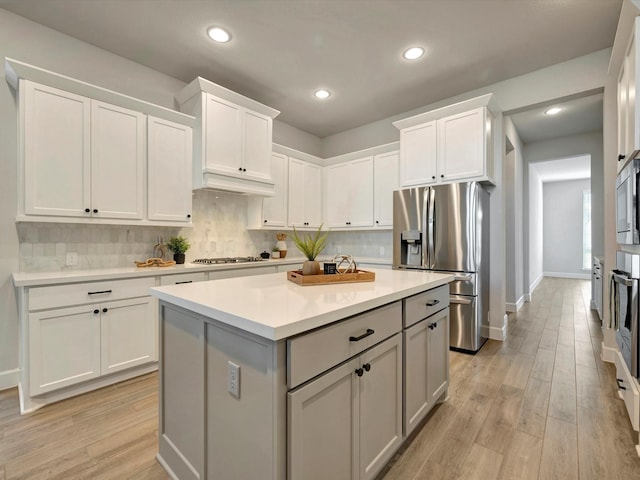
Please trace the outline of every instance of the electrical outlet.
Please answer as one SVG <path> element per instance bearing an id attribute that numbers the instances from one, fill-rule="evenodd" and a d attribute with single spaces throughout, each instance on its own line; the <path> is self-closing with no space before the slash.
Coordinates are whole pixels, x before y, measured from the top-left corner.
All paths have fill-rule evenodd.
<path id="1" fill-rule="evenodd" d="M 228 363 L 228 390 L 230 394 L 239 399 L 240 397 L 240 366 L 230 361 Z"/>
<path id="2" fill-rule="evenodd" d="M 69 252 L 67 253 L 66 254 L 66 266 L 77 266 L 78 264 L 78 256 L 76 252 Z"/>

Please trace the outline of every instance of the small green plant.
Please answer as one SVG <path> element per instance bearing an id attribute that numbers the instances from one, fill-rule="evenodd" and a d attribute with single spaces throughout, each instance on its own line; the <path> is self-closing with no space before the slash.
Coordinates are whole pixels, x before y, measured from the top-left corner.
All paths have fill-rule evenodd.
<path id="1" fill-rule="evenodd" d="M 293 239 L 296 246 L 303 254 L 307 259 L 313 261 L 325 248 L 327 239 L 329 232 L 322 232 L 322 226 L 321 224 L 317 231 L 313 237 L 309 234 L 305 234 L 300 238 L 294 226 L 293 235 Z"/>
<path id="2" fill-rule="evenodd" d="M 181 236 L 171 237 L 168 242 L 167 246 L 173 253 L 178 254 L 184 254 L 190 247 L 190 245 L 186 238 Z"/>
<path id="3" fill-rule="evenodd" d="M 279 248 L 277 246 L 273 246 L 275 247 L 272 247 L 271 251 L 274 252 L 279 252 Z"/>

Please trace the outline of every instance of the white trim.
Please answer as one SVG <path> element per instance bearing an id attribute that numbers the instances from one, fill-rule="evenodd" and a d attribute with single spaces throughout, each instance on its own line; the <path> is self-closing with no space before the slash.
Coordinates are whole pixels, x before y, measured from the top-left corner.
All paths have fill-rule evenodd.
<path id="1" fill-rule="evenodd" d="M 531 302 L 532 296 L 530 293 L 528 294 L 524 294 L 524 298 L 525 302 Z"/>
<path id="2" fill-rule="evenodd" d="M 8 370 L 0 372 L 0 391 L 18 386 L 20 370 L 17 367 L 16 369 Z"/>
<path id="3" fill-rule="evenodd" d="M 617 351 L 617 349 L 615 348 L 607 347 L 603 341 L 601 345 L 601 360 L 605 362 L 611 363 L 615 363 L 615 355 Z"/>
<path id="4" fill-rule="evenodd" d="M 321 166 L 324 166 L 324 160 L 317 156 L 303 152 L 287 146 L 276 143 L 272 143 L 272 150 L 273 152 L 288 156 L 311 163 Z"/>
<path id="5" fill-rule="evenodd" d="M 570 273 L 558 272 L 544 272 L 544 277 L 566 278 L 573 279 L 578 279 L 589 280 L 591 277 L 591 275 L 585 274 Z"/>
<path id="6" fill-rule="evenodd" d="M 597 305 L 594 300 L 590 300 L 590 309 L 593 310 L 597 310 Z"/>
<path id="7" fill-rule="evenodd" d="M 525 301 L 525 295 L 522 295 L 517 301 L 516 303 L 510 303 L 508 302 L 505 304 L 507 313 L 508 312 L 518 312 L 523 306 Z"/>
<path id="8" fill-rule="evenodd" d="M 501 328 L 499 327 L 490 326 L 489 329 L 489 338 L 494 340 L 503 341 L 506 339 L 507 334 L 506 315 L 505 316 L 505 323 Z"/>
<path id="9" fill-rule="evenodd" d="M 339 164 L 369 156 L 374 156 L 387 153 L 399 151 L 401 142 L 397 141 L 372 147 L 327 158 L 323 160 L 323 164 L 327 166 Z"/>
<path id="10" fill-rule="evenodd" d="M 541 273 L 532 283 L 530 286 L 529 291 L 530 289 L 530 293 L 529 295 L 533 294 L 533 293 L 537 287 L 544 277 L 544 273 Z M 529 300 L 530 302 L 530 297 Z"/>

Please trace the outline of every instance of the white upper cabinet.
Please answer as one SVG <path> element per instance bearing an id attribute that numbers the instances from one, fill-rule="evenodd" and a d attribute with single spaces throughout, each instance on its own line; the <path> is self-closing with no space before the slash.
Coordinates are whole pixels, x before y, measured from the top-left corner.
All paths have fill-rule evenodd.
<path id="1" fill-rule="evenodd" d="M 91 168 L 90 132 L 91 124 L 91 102 L 88 98 L 28 81 L 22 81 L 20 90 L 21 142 L 24 158 L 23 182 L 24 188 L 24 213 L 31 215 L 49 215 L 71 217 L 91 216 L 85 209 L 91 208 Z"/>
<path id="2" fill-rule="evenodd" d="M 372 227 L 373 223 L 373 204 L 374 192 L 373 157 L 370 156 L 344 163 L 325 167 L 325 189 L 326 221 L 328 228 Z"/>
<path id="3" fill-rule="evenodd" d="M 322 206 L 321 202 L 322 188 L 322 171 L 320 166 L 290 157 L 289 156 L 288 201 L 288 226 L 299 228 L 317 228 L 321 225 L 322 219 Z"/>
<path id="4" fill-rule="evenodd" d="M 176 97 L 181 110 L 196 117 L 196 125 L 194 136 L 193 189 L 209 188 L 253 195 L 270 196 L 274 194 L 274 183 L 271 175 L 272 121 L 280 112 L 202 78 L 198 77 L 181 91 Z"/>
<path id="5" fill-rule="evenodd" d="M 91 215 L 100 218 L 131 219 L 143 219 L 143 213 L 145 154 L 146 141 L 145 137 L 146 116 L 141 113 L 93 100 L 91 106 Z"/>
<path id="6" fill-rule="evenodd" d="M 270 228 L 274 227 L 283 228 L 287 226 L 288 176 L 288 157 L 282 154 L 273 152 L 271 156 L 271 177 L 274 183 L 274 194 L 270 197 L 250 197 L 248 200 L 248 228 Z"/>
<path id="7" fill-rule="evenodd" d="M 400 181 L 401 187 L 453 181 L 474 180 L 493 183 L 493 113 L 495 109 L 491 93 L 479 97 L 394 122 L 395 126 L 400 129 Z"/>
<path id="8" fill-rule="evenodd" d="M 376 228 L 385 227 L 391 227 L 393 224 L 393 191 L 399 189 L 399 153 L 396 151 L 387 153 L 376 155 L 373 162 L 374 166 L 374 225 Z"/>
<path id="9" fill-rule="evenodd" d="M 153 220 L 187 223 L 191 223 L 192 199 L 192 129 L 186 126 L 154 117 L 148 116 L 148 143 L 148 219 Z"/>
<path id="10" fill-rule="evenodd" d="M 638 69 L 640 65 L 639 52 L 636 45 L 636 39 L 640 33 L 640 17 L 636 17 L 633 29 L 618 78 L 618 164 L 621 168 L 626 158 L 636 155 L 640 148 L 640 109 L 637 104 L 636 83 L 640 76 Z"/>
<path id="11" fill-rule="evenodd" d="M 183 135 L 189 135 L 195 119 L 184 114 L 10 59 L 5 59 L 5 79 L 18 93 L 19 135 L 18 204 L 17 221 L 118 224 L 153 224 L 176 225 L 175 209 L 190 215 L 192 197 L 184 195 L 191 187 L 186 185 L 184 178 L 190 176 L 185 166 L 191 165 L 191 152 L 184 148 L 184 139 L 177 139 L 168 129 L 156 135 L 161 118 L 180 129 Z M 150 114 L 153 124 L 148 128 L 155 145 L 150 145 L 151 155 L 149 162 L 151 170 L 160 162 L 166 179 L 156 169 L 151 175 L 147 168 L 148 139 L 147 118 Z M 183 187 L 180 200 L 176 198 L 176 181 Z M 189 224 L 190 219 L 181 214 L 179 223 Z M 182 148 L 175 147 L 175 141 L 182 141 Z M 189 157 L 189 164 L 185 164 L 185 156 Z"/>

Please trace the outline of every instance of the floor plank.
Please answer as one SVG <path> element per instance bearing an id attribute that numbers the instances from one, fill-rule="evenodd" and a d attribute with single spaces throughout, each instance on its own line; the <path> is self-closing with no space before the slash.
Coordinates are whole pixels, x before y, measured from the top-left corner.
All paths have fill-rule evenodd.
<path id="1" fill-rule="evenodd" d="M 543 442 L 541 438 L 519 431 L 515 431 L 509 440 L 508 447 L 504 454 L 498 478 L 501 480 L 537 480 L 542 447 Z"/>
<path id="2" fill-rule="evenodd" d="M 552 417 L 548 417 L 546 427 L 543 447 L 540 464 L 539 479 L 578 479 L 577 432 L 576 425 Z"/>

